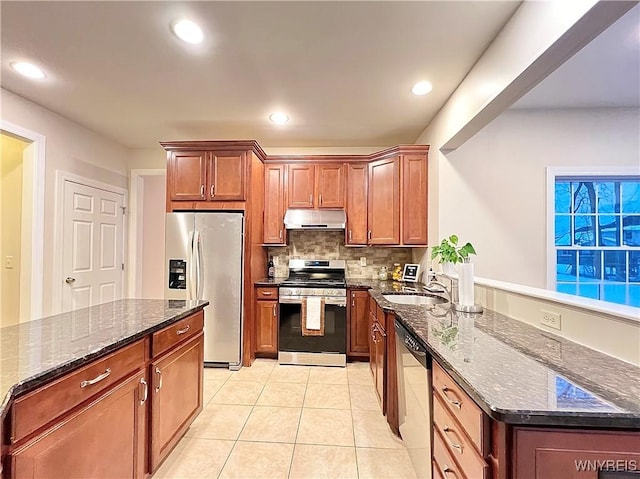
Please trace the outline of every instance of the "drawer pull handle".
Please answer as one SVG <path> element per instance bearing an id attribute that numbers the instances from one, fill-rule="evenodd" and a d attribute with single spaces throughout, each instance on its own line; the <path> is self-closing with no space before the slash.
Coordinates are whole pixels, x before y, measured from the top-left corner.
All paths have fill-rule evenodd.
<path id="1" fill-rule="evenodd" d="M 181 335 L 187 333 L 189 331 L 190 327 L 190 325 L 185 326 L 187 327 L 177 330 L 176 333 L 177 335 Z"/>
<path id="2" fill-rule="evenodd" d="M 162 386 L 162 372 L 157 366 L 155 369 L 155 374 L 158 375 L 159 378 L 159 382 L 155 389 L 156 394 L 161 390 Z"/>
<path id="3" fill-rule="evenodd" d="M 445 465 L 442 469 L 442 471 L 445 476 L 449 474 L 453 474 L 456 477 L 458 477 L 456 473 L 453 469 L 449 468 L 449 466 Z"/>
<path id="4" fill-rule="evenodd" d="M 272 292 L 262 292 L 262 295 L 267 296 L 271 296 L 272 294 Z"/>
<path id="5" fill-rule="evenodd" d="M 148 398 L 148 384 L 144 378 L 141 378 L 140 381 L 140 385 L 141 383 L 144 387 L 144 391 L 142 397 L 143 398 L 139 401 L 140 405 L 144 404 Z"/>
<path id="6" fill-rule="evenodd" d="M 452 405 L 460 409 L 462 404 L 461 401 L 449 399 L 447 392 L 451 391 L 447 386 L 443 386 L 441 389 L 446 400 Z"/>
<path id="7" fill-rule="evenodd" d="M 282 240 L 283 238 L 283 231 L 284 230 L 280 229 L 279 234 L 279 239 Z"/>
<path id="8" fill-rule="evenodd" d="M 103 373 L 90 380 L 84 380 L 80 383 L 80 387 L 83 388 L 97 383 L 103 380 L 108 377 L 111 373 L 111 369 L 107 368 Z"/>
<path id="9" fill-rule="evenodd" d="M 449 441 L 449 445 L 453 448 L 457 450 L 461 455 L 463 451 L 462 445 L 455 443 Z M 446 436 L 447 434 L 451 432 L 451 433 L 456 434 L 456 432 L 445 425 L 442 429 Z"/>
<path id="10" fill-rule="evenodd" d="M 200 196 L 204 198 L 205 194 L 205 186 L 203 183 L 201 186 Z"/>

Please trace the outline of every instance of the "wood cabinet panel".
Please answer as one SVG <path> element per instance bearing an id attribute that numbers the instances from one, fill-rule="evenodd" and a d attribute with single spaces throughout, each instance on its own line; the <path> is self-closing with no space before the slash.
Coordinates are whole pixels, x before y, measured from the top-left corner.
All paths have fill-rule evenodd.
<path id="1" fill-rule="evenodd" d="M 64 478 L 89 478 L 96 479 L 119 478 L 144 478 L 146 471 L 146 433 L 147 407 L 145 389 L 145 372 L 141 371 L 125 381 L 108 389 L 94 400 L 13 452 L 10 458 L 12 477 L 19 478 L 57 479 Z"/>
<path id="2" fill-rule="evenodd" d="M 180 439 L 197 414 L 202 410 L 202 397 L 204 350 L 203 333 L 201 332 L 188 342 L 159 359 L 151 363 L 151 445 L 150 449 L 151 471 L 155 471 L 160 464 Z"/>
<path id="3" fill-rule="evenodd" d="M 369 357 L 369 296 L 367 291 L 349 291 L 350 302 L 349 313 L 348 346 L 347 355 L 351 357 L 365 358 Z"/>
<path id="4" fill-rule="evenodd" d="M 640 469 L 640 432 L 615 432 L 522 428 L 514 428 L 514 445 L 515 453 L 513 478 L 521 479 L 571 478 L 593 479 L 609 477 L 599 470 L 631 471 L 636 472 Z M 611 478 L 619 476 L 611 474 Z"/>
<path id="5" fill-rule="evenodd" d="M 140 367 L 145 362 L 145 340 L 140 340 L 88 365 L 70 373 L 40 388 L 17 399 L 12 409 L 12 444 L 17 442 L 71 409 L 106 389 Z"/>
<path id="6" fill-rule="evenodd" d="M 256 353 L 266 353 L 273 354 L 277 353 L 278 327 L 278 301 L 256 301 L 255 327 L 256 349 Z"/>
<path id="7" fill-rule="evenodd" d="M 488 418 L 476 404 L 438 364 L 433 362 L 432 377 L 434 396 L 438 397 L 453 417 L 458 421 L 470 438 L 475 447 L 480 451 L 483 456 L 489 452 L 488 434 L 489 430 Z"/>
<path id="8" fill-rule="evenodd" d="M 427 189 L 428 185 L 427 170 L 427 157 L 424 155 L 404 155 L 402 158 L 402 175 L 403 179 L 402 206 L 402 243 L 406 245 L 427 245 Z"/>
<path id="9" fill-rule="evenodd" d="M 285 165 L 269 165 L 265 165 L 265 188 L 264 211 L 264 238 L 263 240 L 265 244 L 285 244 L 284 220 L 285 206 Z"/>
<path id="10" fill-rule="evenodd" d="M 206 199 L 205 192 L 207 184 L 206 178 L 208 161 L 206 151 L 176 151 L 171 153 L 168 169 L 168 197 L 173 201 L 200 201 Z"/>
<path id="11" fill-rule="evenodd" d="M 159 331 L 152 334 L 152 356 L 156 357 L 173 347 L 180 342 L 184 341 L 203 330 L 204 324 L 204 312 L 200 311 L 181 320 Z"/>
<path id="12" fill-rule="evenodd" d="M 210 151 L 208 185 L 208 194 L 210 200 L 223 201 L 241 201 L 246 199 L 245 189 L 246 177 L 246 158 L 244 152 L 230 151 L 231 152 L 217 151 Z"/>
<path id="13" fill-rule="evenodd" d="M 314 208 L 314 185 L 315 167 L 311 164 L 290 164 L 288 167 L 288 184 L 287 195 L 289 208 Z"/>
<path id="14" fill-rule="evenodd" d="M 399 157 L 376 161 L 369 164 L 368 179 L 368 243 L 374 245 L 396 245 L 400 243 L 399 211 Z"/>
<path id="15" fill-rule="evenodd" d="M 367 187 L 368 179 L 368 163 L 362 163 L 356 164 L 350 163 L 347 167 L 346 196 L 346 209 L 347 221 L 346 238 L 345 243 L 348 245 L 367 245 L 367 231 L 368 191 Z"/>
<path id="16" fill-rule="evenodd" d="M 343 164 L 324 164 L 315 166 L 316 170 L 315 173 L 316 183 L 315 187 L 316 195 L 316 204 L 318 208 L 340 208 L 344 207 L 344 189 L 345 185 L 344 170 Z"/>
<path id="17" fill-rule="evenodd" d="M 433 402 L 433 428 L 439 432 L 445 446 L 468 477 L 487 477 L 488 467 L 484 461 L 483 457 L 479 455 L 471 440 L 467 435 L 465 430 L 449 412 L 447 407 L 442 404 L 440 398 L 436 396 Z"/>

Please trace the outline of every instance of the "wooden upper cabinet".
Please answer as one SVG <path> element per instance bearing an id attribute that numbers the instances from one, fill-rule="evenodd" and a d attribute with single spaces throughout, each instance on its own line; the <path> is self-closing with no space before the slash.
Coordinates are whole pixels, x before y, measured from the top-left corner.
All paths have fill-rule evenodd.
<path id="1" fill-rule="evenodd" d="M 246 199 L 245 189 L 246 169 L 246 157 L 244 152 L 231 151 L 226 152 L 210 151 L 208 178 L 208 196 L 210 200 L 219 201 L 242 201 Z"/>
<path id="2" fill-rule="evenodd" d="M 342 164 L 324 164 L 322 165 L 316 165 L 316 170 L 315 174 L 316 178 L 315 188 L 316 194 L 316 207 L 321 208 L 340 208 L 344 207 L 344 168 Z"/>
<path id="3" fill-rule="evenodd" d="M 205 193 L 206 185 L 207 166 L 208 160 L 206 151 L 175 151 L 171 153 L 169 162 L 168 177 L 169 198 L 173 201 L 200 201 L 206 199 Z"/>
<path id="4" fill-rule="evenodd" d="M 428 183 L 427 172 L 427 159 L 426 155 L 404 155 L 402 158 L 402 176 L 403 180 L 402 197 L 402 243 L 405 245 L 427 245 L 427 187 Z"/>
<path id="5" fill-rule="evenodd" d="M 315 168 L 313 164 L 290 164 L 288 167 L 288 188 L 287 192 L 288 200 L 288 208 L 314 208 L 314 184 Z"/>
<path id="6" fill-rule="evenodd" d="M 400 212 L 399 178 L 400 168 L 400 157 L 395 157 L 376 161 L 369 163 L 368 178 L 368 243 L 374 245 L 396 245 L 400 243 L 400 224 L 399 220 Z"/>
<path id="7" fill-rule="evenodd" d="M 346 207 L 347 223 L 345 244 L 350 245 L 367 245 L 367 207 L 368 197 L 367 193 L 368 171 L 368 163 L 347 163 L 346 188 Z"/>
<path id="8" fill-rule="evenodd" d="M 284 221 L 285 201 L 284 181 L 285 165 L 277 165 L 269 164 L 265 166 L 265 190 L 264 213 L 264 235 L 263 242 L 266 244 L 284 244 L 285 240 Z"/>
<path id="9" fill-rule="evenodd" d="M 287 191 L 288 201 L 288 208 L 344 208 L 344 188 L 345 184 L 343 164 L 289 164 L 288 169 L 288 187 Z"/>

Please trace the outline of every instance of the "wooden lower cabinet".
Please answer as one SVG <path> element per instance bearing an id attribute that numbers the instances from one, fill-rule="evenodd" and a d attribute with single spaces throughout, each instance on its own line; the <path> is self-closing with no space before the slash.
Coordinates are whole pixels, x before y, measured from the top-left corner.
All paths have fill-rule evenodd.
<path id="1" fill-rule="evenodd" d="M 204 347 L 204 336 L 201 331 L 197 336 L 178 348 L 151 363 L 151 445 L 150 449 L 151 469 L 154 472 L 180 439 L 193 420 L 201 412 L 203 402 L 202 398 Z"/>
<path id="2" fill-rule="evenodd" d="M 255 352 L 274 356 L 277 352 L 278 328 L 278 302 L 270 300 L 268 301 L 256 301 L 255 328 L 255 335 L 256 343 Z"/>
<path id="3" fill-rule="evenodd" d="M 513 434 L 514 458 L 513 477 L 519 479 L 573 478 L 585 479 L 625 479 L 640 474 L 640 432 L 623 432 L 529 428 L 515 427 Z M 636 474 L 624 474 L 625 471 Z"/>
<path id="4" fill-rule="evenodd" d="M 348 317 L 348 331 L 347 354 L 348 358 L 361 359 L 365 359 L 369 358 L 369 293 L 365 290 L 350 290 L 348 293 L 349 302 Z"/>
<path id="5" fill-rule="evenodd" d="M 109 388 L 93 400 L 14 451 L 10 459 L 11 477 L 22 479 L 31 478 L 45 479 L 76 478 L 143 478 L 146 472 L 147 412 L 148 391 L 145 371 L 141 371 L 122 382 Z"/>

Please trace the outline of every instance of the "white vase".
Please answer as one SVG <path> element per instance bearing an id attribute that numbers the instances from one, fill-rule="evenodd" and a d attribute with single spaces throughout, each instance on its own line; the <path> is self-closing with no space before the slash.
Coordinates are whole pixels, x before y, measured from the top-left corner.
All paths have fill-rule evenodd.
<path id="1" fill-rule="evenodd" d="M 456 271 L 455 264 L 454 264 L 450 262 L 444 262 L 446 263 L 442 263 L 442 271 L 444 275 L 449 276 L 454 276 L 456 275 Z"/>

